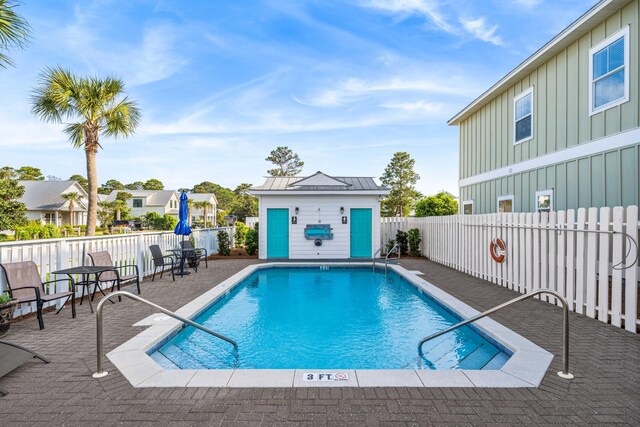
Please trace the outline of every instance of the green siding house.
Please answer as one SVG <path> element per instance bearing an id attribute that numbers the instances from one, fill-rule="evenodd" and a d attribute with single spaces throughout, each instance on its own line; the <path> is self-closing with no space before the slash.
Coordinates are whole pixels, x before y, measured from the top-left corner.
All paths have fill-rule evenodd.
<path id="1" fill-rule="evenodd" d="M 640 49 L 638 31 L 640 20 L 639 0 L 603 0 L 596 5 L 476 99 L 447 123 L 459 126 L 460 156 L 460 204 L 462 213 L 525 212 L 591 207 L 638 205 L 640 197 L 639 173 L 640 157 L 639 73 L 638 64 Z"/>

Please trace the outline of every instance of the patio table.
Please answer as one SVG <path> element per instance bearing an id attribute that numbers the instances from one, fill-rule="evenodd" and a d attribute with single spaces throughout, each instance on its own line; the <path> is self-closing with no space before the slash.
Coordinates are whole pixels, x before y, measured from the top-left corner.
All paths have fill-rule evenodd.
<path id="1" fill-rule="evenodd" d="M 169 251 L 174 253 L 180 260 L 180 265 L 179 272 L 178 272 L 174 274 L 181 276 L 189 275 L 191 273 L 189 272 L 184 270 L 186 259 L 184 255 L 189 252 L 194 252 L 194 249 L 191 248 L 187 249 L 178 248 L 174 249 L 169 249 Z"/>
<path id="2" fill-rule="evenodd" d="M 98 280 L 99 274 L 106 271 L 115 270 L 115 268 L 111 266 L 77 266 L 69 268 L 55 271 L 51 273 L 55 275 L 60 274 L 64 274 L 68 275 L 74 287 L 82 286 L 82 295 L 80 301 L 80 305 L 82 305 L 82 300 L 84 296 L 85 288 L 87 292 L 87 296 L 89 296 L 91 283 L 95 285 L 93 292 L 89 298 L 89 302 L 91 313 L 93 313 L 92 300 L 95 296 L 96 290 L 98 290 L 106 297 L 105 291 L 100 286 Z M 75 275 L 81 275 L 83 279 L 76 282 L 73 277 Z M 94 280 L 89 280 L 88 277 L 94 274 Z M 73 313 L 73 317 L 75 317 L 75 313 Z"/>

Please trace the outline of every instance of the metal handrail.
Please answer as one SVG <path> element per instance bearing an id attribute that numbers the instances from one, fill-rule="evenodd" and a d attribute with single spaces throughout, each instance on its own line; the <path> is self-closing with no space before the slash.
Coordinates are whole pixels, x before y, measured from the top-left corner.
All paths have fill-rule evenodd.
<path id="1" fill-rule="evenodd" d="M 388 253 L 386 254 L 385 259 L 385 273 L 387 270 L 387 268 L 389 257 L 394 251 L 395 249 L 397 252 L 397 256 L 398 254 L 397 260 L 399 260 L 401 255 L 400 254 L 400 248 L 399 243 L 396 243 Z"/>
<path id="2" fill-rule="evenodd" d="M 545 290 L 538 290 L 521 296 L 494 307 L 482 313 L 443 330 L 423 338 L 418 345 L 418 350 L 420 357 L 423 357 L 422 347 L 425 342 L 445 334 L 466 325 L 476 321 L 512 304 L 522 301 L 542 293 L 551 294 L 561 302 L 563 306 L 563 370 L 557 374 L 564 379 L 571 379 L 575 377 L 569 373 L 569 333 L 568 312 L 569 314 L 568 304 L 564 297 L 555 291 Z"/>
<path id="3" fill-rule="evenodd" d="M 103 321 L 102 310 L 105 303 L 115 296 L 124 296 L 137 301 L 141 302 L 154 308 L 169 316 L 181 321 L 229 343 L 233 346 L 237 357 L 238 347 L 236 341 L 221 334 L 215 332 L 205 327 L 172 312 L 160 306 L 138 296 L 125 291 L 117 291 L 102 299 L 98 305 L 96 311 L 97 333 L 97 372 L 92 375 L 95 378 L 100 378 L 105 376 L 109 373 L 104 370 L 103 351 L 104 353 L 103 342 Z"/>
<path id="4" fill-rule="evenodd" d="M 372 270 L 375 271 L 376 255 L 378 255 L 386 245 L 383 245 L 375 252 L 372 258 Z"/>

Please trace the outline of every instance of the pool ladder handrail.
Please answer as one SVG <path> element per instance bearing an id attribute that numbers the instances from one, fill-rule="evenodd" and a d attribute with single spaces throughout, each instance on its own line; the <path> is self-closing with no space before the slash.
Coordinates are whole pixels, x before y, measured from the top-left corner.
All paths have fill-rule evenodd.
<path id="1" fill-rule="evenodd" d="M 237 342 L 232 339 L 220 334 L 166 309 L 145 299 L 126 291 L 117 291 L 102 299 L 98 305 L 96 310 L 97 342 L 97 372 L 93 373 L 93 378 L 101 378 L 109 374 L 104 369 L 104 364 L 103 355 L 104 351 L 103 342 L 103 317 L 102 312 L 104 304 L 112 298 L 116 296 L 123 296 L 141 302 L 154 308 L 169 316 L 229 343 L 233 346 L 237 357 L 238 349 Z"/>
<path id="2" fill-rule="evenodd" d="M 372 258 L 372 270 L 375 271 L 376 257 L 376 255 L 378 255 L 386 245 L 384 245 L 379 248 L 378 249 L 374 254 Z"/>
<path id="3" fill-rule="evenodd" d="M 555 291 L 545 290 L 536 290 L 536 291 L 520 296 L 490 309 L 473 317 L 424 338 L 418 343 L 418 352 L 420 357 L 423 357 L 422 347 L 425 342 L 445 334 L 466 325 L 485 317 L 501 309 L 521 301 L 523 301 L 539 294 L 551 294 L 561 302 L 563 306 L 563 370 L 557 374 L 562 378 L 567 379 L 572 379 L 575 377 L 569 371 L 569 328 L 568 315 L 569 311 L 567 302 L 563 296 Z"/>
<path id="4" fill-rule="evenodd" d="M 396 243 L 388 253 L 386 254 L 385 259 L 385 272 L 387 271 L 387 267 L 390 255 L 392 255 L 395 250 L 398 256 L 395 259 L 399 262 L 401 254 L 399 243 Z"/>

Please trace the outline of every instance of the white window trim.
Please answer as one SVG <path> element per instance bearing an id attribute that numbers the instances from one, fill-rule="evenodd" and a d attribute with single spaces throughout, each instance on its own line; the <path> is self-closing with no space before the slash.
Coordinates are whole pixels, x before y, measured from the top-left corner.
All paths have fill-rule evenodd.
<path id="1" fill-rule="evenodd" d="M 474 201 L 472 200 L 466 200 L 462 202 L 462 212 L 461 212 L 464 216 L 465 212 L 465 205 L 469 205 L 470 204 L 472 208 L 471 210 L 471 214 L 475 213 L 474 212 Z"/>
<path id="2" fill-rule="evenodd" d="M 511 200 L 512 204 L 512 208 L 515 206 L 514 201 L 514 194 L 510 195 L 501 196 L 497 198 L 496 207 L 496 212 L 500 214 L 499 205 L 501 201 Z M 514 212 L 513 209 L 512 212 Z"/>
<path id="3" fill-rule="evenodd" d="M 545 190 L 537 191 L 535 195 L 534 205 L 535 209 L 535 212 L 540 212 L 539 208 L 538 207 L 538 200 L 539 196 L 549 195 L 550 199 L 550 205 L 549 209 L 550 211 L 554 211 L 554 200 L 553 189 L 547 189 Z"/>
<path id="4" fill-rule="evenodd" d="M 589 96 L 588 100 L 589 106 L 589 115 L 591 116 L 609 109 L 627 102 L 630 100 L 630 85 L 629 81 L 630 55 L 630 46 L 629 27 L 628 25 L 589 49 Z M 624 38 L 624 97 L 594 109 L 593 88 L 593 55 L 620 38 Z"/>
<path id="5" fill-rule="evenodd" d="M 526 90 L 522 92 L 514 98 L 513 103 L 513 128 L 514 146 L 530 140 L 534 138 L 534 107 L 535 103 L 534 98 L 534 87 L 532 86 Z M 530 94 L 531 94 L 531 132 L 530 136 L 516 141 L 516 103 L 525 97 Z M 525 116 L 519 119 L 520 120 L 527 116 Z"/>

